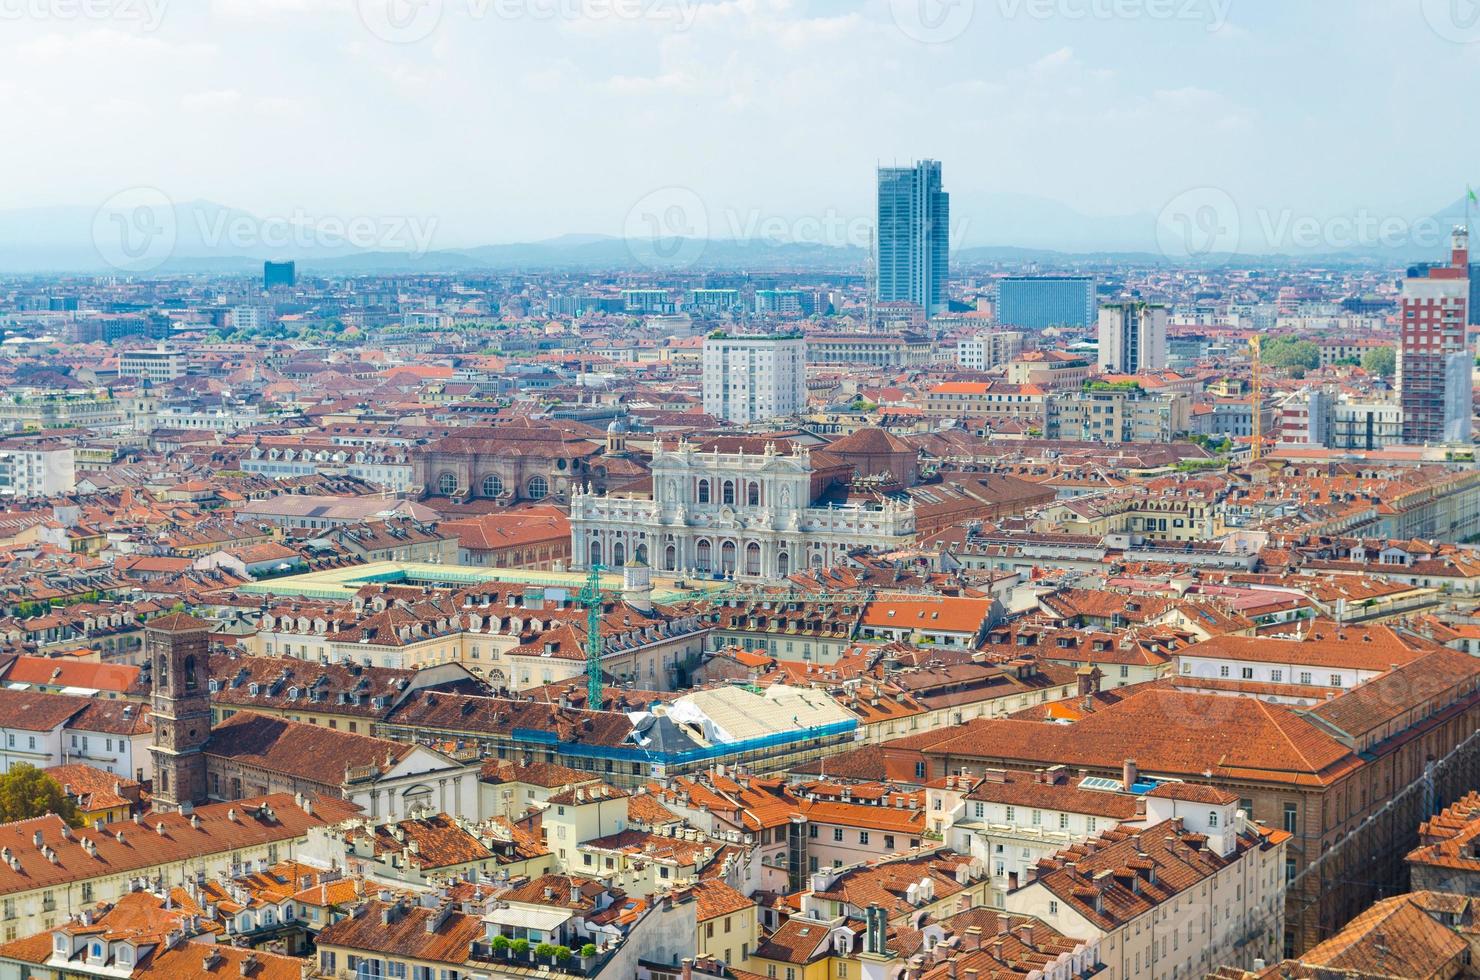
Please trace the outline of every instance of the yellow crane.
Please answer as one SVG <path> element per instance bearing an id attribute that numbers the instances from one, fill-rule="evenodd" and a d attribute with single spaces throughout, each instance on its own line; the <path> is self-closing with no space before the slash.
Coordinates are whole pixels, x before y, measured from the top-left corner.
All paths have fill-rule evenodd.
<path id="1" fill-rule="evenodd" d="M 1251 418 L 1252 424 L 1251 461 L 1259 461 L 1262 456 L 1263 430 L 1262 408 L 1263 396 L 1263 385 L 1261 355 L 1261 337 L 1256 334 L 1250 338 L 1249 344 L 1251 357 Z"/>

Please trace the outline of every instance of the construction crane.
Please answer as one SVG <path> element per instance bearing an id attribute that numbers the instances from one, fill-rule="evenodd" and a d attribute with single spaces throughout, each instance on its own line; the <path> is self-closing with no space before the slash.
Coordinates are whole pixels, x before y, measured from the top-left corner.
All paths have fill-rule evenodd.
<path id="1" fill-rule="evenodd" d="M 781 592 L 766 591 L 764 586 L 740 584 L 732 581 L 717 589 L 690 589 L 665 594 L 665 604 L 688 601 L 722 601 L 739 599 L 779 603 L 805 603 L 862 604 L 878 599 L 877 590 L 871 589 L 850 593 L 807 593 L 791 588 Z M 586 611 L 586 662 L 588 710 L 600 710 L 603 643 L 600 629 L 605 599 L 610 598 L 623 598 L 623 589 L 604 589 L 600 581 L 604 566 L 594 564 L 588 569 L 585 583 L 576 597 Z M 899 594 L 898 598 L 905 601 L 936 602 L 943 601 L 940 595 Z"/>
<path id="2" fill-rule="evenodd" d="M 601 705 L 601 666 L 602 644 L 600 632 L 600 625 L 603 608 L 603 593 L 600 580 L 602 566 L 593 563 L 589 570 L 586 582 L 577 597 L 587 612 L 587 632 L 586 655 L 588 706 L 591 710 L 598 710 Z"/>
<path id="3" fill-rule="evenodd" d="M 1251 413 L 1252 427 L 1251 461 L 1257 462 L 1262 458 L 1263 428 L 1262 408 L 1263 398 L 1263 384 L 1261 354 L 1261 337 L 1257 333 L 1250 338 L 1249 344 L 1251 357 Z"/>

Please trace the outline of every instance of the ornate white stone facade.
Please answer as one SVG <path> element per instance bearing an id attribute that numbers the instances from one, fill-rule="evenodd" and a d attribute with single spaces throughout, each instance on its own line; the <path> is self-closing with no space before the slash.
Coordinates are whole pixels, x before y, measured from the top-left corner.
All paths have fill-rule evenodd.
<path id="1" fill-rule="evenodd" d="M 731 577 L 750 581 L 782 578 L 801 569 L 835 565 L 849 550 L 861 547 L 892 549 L 914 542 L 915 516 L 912 505 L 887 502 L 882 506 L 813 506 L 811 454 L 800 446 L 784 454 L 768 443 L 763 453 L 703 452 L 682 441 L 674 449 L 655 448 L 651 465 L 652 499 L 618 498 L 594 494 L 578 486 L 571 499 L 572 557 L 574 567 L 619 566 L 634 558 L 660 571 Z"/>

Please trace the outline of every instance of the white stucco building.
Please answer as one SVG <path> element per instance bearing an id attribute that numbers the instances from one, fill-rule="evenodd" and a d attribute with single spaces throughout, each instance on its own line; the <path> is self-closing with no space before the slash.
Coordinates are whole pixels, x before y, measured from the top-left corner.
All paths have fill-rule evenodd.
<path id="1" fill-rule="evenodd" d="M 1291 835 L 1252 824 L 1237 809 L 1237 796 L 1209 786 L 1167 783 L 1147 794 L 1145 818 L 1123 824 L 1076 848 L 1040 861 L 1029 880 L 1006 895 L 1004 905 L 1009 912 L 1034 915 L 1065 934 L 1099 943 L 1103 980 L 1173 980 L 1206 975 L 1221 964 L 1251 968 L 1257 960 L 1274 961 L 1283 947 L 1285 879 L 1284 854 Z"/>
<path id="2" fill-rule="evenodd" d="M 715 417 L 741 424 L 800 414 L 806 408 L 806 341 L 801 335 L 733 336 L 718 335 L 704 339 L 702 359 L 703 405 L 705 412 Z"/>
<path id="3" fill-rule="evenodd" d="M 895 502 L 852 502 L 846 495 L 824 502 L 819 498 L 851 476 L 851 468 L 821 454 L 818 466 L 807 449 L 757 438 L 723 437 L 698 446 L 681 441 L 674 447 L 654 446 L 651 496 L 605 496 L 577 487 L 571 498 L 572 560 L 574 567 L 620 566 L 633 558 L 661 570 L 758 580 L 781 578 L 803 568 L 833 566 L 855 547 L 894 549 L 913 543 L 916 527 L 913 506 Z"/>
<path id="4" fill-rule="evenodd" d="M 34 443 L 16 440 L 0 442 L 0 496 L 47 496 L 72 492 L 76 485 L 76 470 L 74 450 L 71 446 Z"/>

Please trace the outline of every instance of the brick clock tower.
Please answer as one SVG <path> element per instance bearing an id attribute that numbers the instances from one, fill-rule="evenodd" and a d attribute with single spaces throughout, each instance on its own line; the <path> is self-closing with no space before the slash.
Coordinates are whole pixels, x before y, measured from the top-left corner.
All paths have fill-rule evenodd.
<path id="1" fill-rule="evenodd" d="M 171 613 L 146 623 L 145 649 L 151 667 L 153 742 L 150 750 L 154 761 L 153 800 L 157 810 L 179 810 L 184 805 L 206 800 L 206 762 L 203 750 L 210 734 L 211 714 L 208 687 L 208 637 L 210 627 L 206 622 L 184 613 Z"/>

